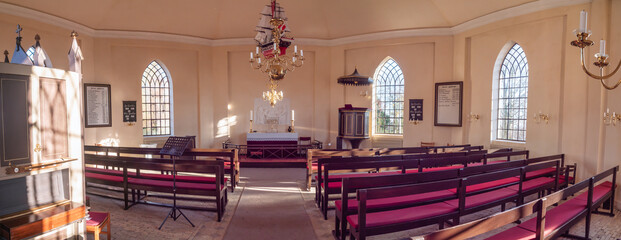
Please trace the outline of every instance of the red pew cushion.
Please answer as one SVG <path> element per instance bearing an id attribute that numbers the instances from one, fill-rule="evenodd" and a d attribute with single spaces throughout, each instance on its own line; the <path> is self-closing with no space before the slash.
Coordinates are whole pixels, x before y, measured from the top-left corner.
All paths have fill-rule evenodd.
<path id="1" fill-rule="evenodd" d="M 542 176 L 553 173 L 556 171 L 556 168 L 544 168 L 546 169 L 541 169 L 533 171 L 526 172 L 526 178 L 532 178 Z"/>
<path id="2" fill-rule="evenodd" d="M 404 205 L 427 201 L 435 199 L 445 198 L 453 196 L 457 196 L 453 192 L 446 190 L 424 193 L 403 196 L 386 198 L 376 199 L 372 199 L 367 201 L 367 209 L 382 208 L 387 208 L 385 207 Z M 348 199 L 348 210 L 358 210 L 358 201 L 355 199 Z M 336 200 L 335 204 L 338 211 L 342 210 L 342 200 Z"/>
<path id="3" fill-rule="evenodd" d="M 101 173 L 112 174 L 123 175 L 123 171 L 108 169 L 97 168 L 91 167 L 85 167 L 85 171 L 97 172 Z M 128 175 L 131 176 L 137 174 L 134 172 L 128 171 Z"/>
<path id="4" fill-rule="evenodd" d="M 332 188 L 330 189 L 336 188 L 340 189 L 342 186 L 342 182 L 328 182 L 328 188 Z M 325 188 L 324 184 L 322 181 L 321 186 L 323 188 Z"/>
<path id="5" fill-rule="evenodd" d="M 88 178 L 93 178 L 107 181 L 116 182 L 122 182 L 124 181 L 122 176 L 117 176 L 101 174 L 88 172 L 85 172 L 85 177 Z"/>
<path id="6" fill-rule="evenodd" d="M 511 177 L 509 178 L 501 179 L 493 181 L 477 184 L 471 185 L 466 187 L 466 192 L 468 193 L 475 192 L 483 190 L 500 186 L 514 183 L 518 183 L 521 179 L 518 177 Z M 457 189 L 450 189 L 450 191 L 457 192 Z"/>
<path id="7" fill-rule="evenodd" d="M 550 183 L 554 183 L 555 179 L 554 178 L 546 177 L 540 177 L 542 178 L 537 178 L 525 181 L 522 183 L 522 187 L 523 191 L 525 191 L 538 188 L 539 187 L 543 186 Z M 518 191 L 519 190 L 519 186 L 518 184 L 511 186 L 507 188 Z"/>
<path id="8" fill-rule="evenodd" d="M 145 179 L 140 179 L 130 178 L 127 183 L 133 184 L 149 186 L 167 188 L 173 188 L 173 182 L 169 181 L 165 181 Z M 177 182 L 175 186 L 179 189 L 183 189 L 204 190 L 213 190 L 217 189 L 215 184 L 192 183 L 182 182 Z M 221 185 L 221 189 L 225 187 L 224 185 Z"/>
<path id="9" fill-rule="evenodd" d="M 595 202 L 601 199 L 604 195 L 612 190 L 612 183 L 608 181 L 607 181 L 598 185 L 593 188 L 593 202 Z M 580 200 L 586 203 L 588 199 L 588 192 L 584 192 L 575 198 Z"/>
<path id="10" fill-rule="evenodd" d="M 517 195 L 518 191 L 507 188 L 498 189 L 493 191 L 488 192 L 474 195 L 466 197 L 465 202 L 465 208 L 470 208 L 482 205 L 487 203 L 505 198 L 512 196 Z M 455 207 L 459 207 L 459 199 L 452 199 L 454 200 L 445 201 L 445 203 Z"/>
<path id="11" fill-rule="evenodd" d="M 340 180 L 343 178 L 359 177 L 378 176 L 390 175 L 401 174 L 401 172 L 399 171 L 387 171 L 385 172 L 372 173 L 364 172 L 359 173 L 339 174 L 330 174 L 329 173 L 328 178 L 330 181 L 335 180 Z M 320 178 L 316 175 L 315 178 L 316 179 Z"/>
<path id="12" fill-rule="evenodd" d="M 374 227 L 398 223 L 418 220 L 455 212 L 459 209 L 455 207 L 442 202 L 425 205 L 395 210 L 370 213 L 366 213 L 366 227 Z M 358 222 L 358 215 L 348 215 L 347 220 L 352 227 L 357 229 L 359 227 Z"/>
<path id="13" fill-rule="evenodd" d="M 574 198 L 546 212 L 545 230 L 544 233 L 546 235 L 559 227 L 563 224 L 567 222 L 586 208 L 586 202 L 584 202 Z M 537 219 L 533 218 L 519 225 L 519 227 L 527 230 L 535 232 L 536 228 Z"/>
<path id="14" fill-rule="evenodd" d="M 176 178 L 177 180 L 182 181 L 202 182 L 209 183 L 213 183 L 216 181 L 215 177 L 205 176 L 191 176 L 177 175 Z M 141 176 L 148 178 L 152 178 L 160 180 L 173 180 L 173 176 L 171 175 L 159 174 L 153 174 L 141 173 Z M 224 181 L 227 181 L 226 177 Z"/>
<path id="15" fill-rule="evenodd" d="M 99 212 L 89 211 L 88 214 L 90 218 L 86 221 L 86 225 L 89 226 L 97 226 L 104 222 L 108 216 L 110 214 L 106 212 Z"/>
<path id="16" fill-rule="evenodd" d="M 454 166 L 436 167 L 431 168 L 427 168 L 423 169 L 423 172 L 438 171 L 454 169 L 461 168 L 464 166 L 462 165 L 454 165 Z"/>
<path id="17" fill-rule="evenodd" d="M 527 230 L 524 229 L 516 226 L 499 233 L 488 238 L 485 239 L 488 240 L 528 240 L 535 239 L 536 235 L 535 232 Z"/>

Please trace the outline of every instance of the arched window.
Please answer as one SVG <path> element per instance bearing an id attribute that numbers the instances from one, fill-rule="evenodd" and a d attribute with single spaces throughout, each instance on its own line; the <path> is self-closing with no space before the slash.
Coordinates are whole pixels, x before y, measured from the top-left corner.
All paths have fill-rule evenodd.
<path id="1" fill-rule="evenodd" d="M 519 141 L 524 142 L 526 138 L 527 116 L 528 77 L 528 64 L 526 56 L 520 45 L 516 43 L 510 48 L 503 61 L 498 74 L 498 91 L 496 117 L 497 115 L 496 128 L 496 140 L 502 140 Z"/>
<path id="2" fill-rule="evenodd" d="M 143 74 L 141 83 L 142 89 L 142 114 L 143 136 L 148 136 L 171 135 L 172 133 L 171 129 L 172 123 L 171 113 L 172 111 L 171 104 L 172 96 L 171 87 L 172 83 L 168 72 L 162 64 L 154 60 L 148 65 Z"/>
<path id="3" fill-rule="evenodd" d="M 403 120 L 404 88 L 404 78 L 403 73 L 399 65 L 393 58 L 387 57 L 378 67 L 375 72 L 374 79 L 375 81 L 373 86 L 374 96 L 373 113 L 374 117 L 373 126 L 375 134 L 392 134 L 399 135 L 403 134 Z"/>

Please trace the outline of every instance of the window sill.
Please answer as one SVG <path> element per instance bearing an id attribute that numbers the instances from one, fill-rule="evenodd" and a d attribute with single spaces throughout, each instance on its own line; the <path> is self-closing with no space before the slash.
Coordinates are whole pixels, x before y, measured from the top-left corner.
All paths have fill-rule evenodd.
<path id="1" fill-rule="evenodd" d="M 514 148 L 525 149 L 526 147 L 526 142 L 511 141 L 505 140 L 493 140 L 492 139 L 490 148 Z"/>

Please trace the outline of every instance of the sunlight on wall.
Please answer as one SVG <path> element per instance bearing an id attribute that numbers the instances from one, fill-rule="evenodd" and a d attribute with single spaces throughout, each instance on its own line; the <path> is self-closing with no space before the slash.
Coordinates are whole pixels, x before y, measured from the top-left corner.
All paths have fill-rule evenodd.
<path id="1" fill-rule="evenodd" d="M 232 117 L 228 117 L 220 119 L 217 124 L 217 129 L 216 138 L 223 137 L 230 137 L 230 127 L 236 125 L 237 123 L 237 116 L 230 116 Z"/>
<path id="2" fill-rule="evenodd" d="M 117 138 L 106 138 L 99 141 L 97 145 L 102 146 L 107 146 L 118 147 L 120 142 L 121 141 Z"/>

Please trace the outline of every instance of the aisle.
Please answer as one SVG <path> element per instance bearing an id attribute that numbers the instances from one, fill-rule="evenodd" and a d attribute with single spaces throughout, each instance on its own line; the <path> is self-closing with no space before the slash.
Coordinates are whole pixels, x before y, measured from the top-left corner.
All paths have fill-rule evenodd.
<path id="1" fill-rule="evenodd" d="M 304 207 L 304 201 L 300 188 L 304 183 L 304 168 L 243 168 L 243 191 L 237 207 L 224 237 L 225 240 L 248 239 L 316 239 L 313 227 Z"/>

